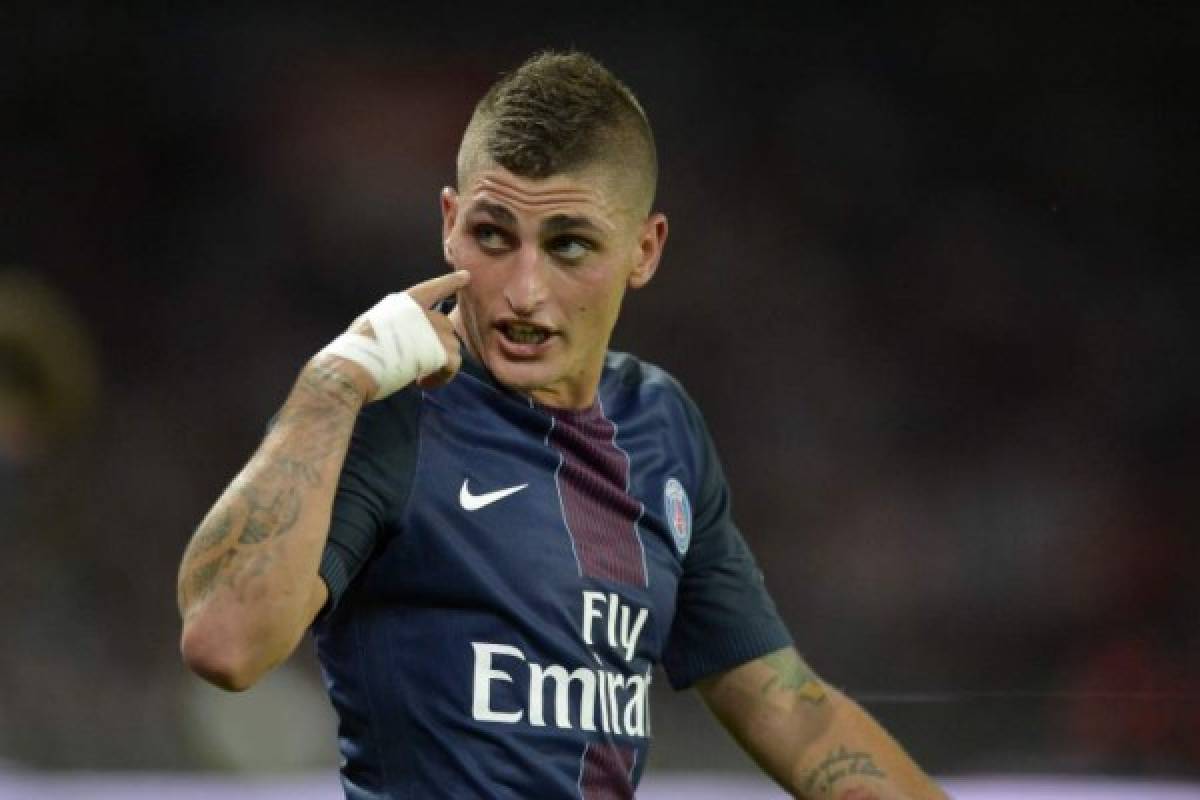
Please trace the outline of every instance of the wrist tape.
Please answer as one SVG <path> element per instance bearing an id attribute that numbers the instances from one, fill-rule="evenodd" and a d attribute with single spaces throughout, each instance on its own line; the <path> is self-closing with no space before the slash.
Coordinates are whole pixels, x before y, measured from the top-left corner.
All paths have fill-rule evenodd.
<path id="1" fill-rule="evenodd" d="M 425 312 L 407 293 L 397 292 L 386 296 L 364 314 L 373 329 L 375 338 L 348 331 L 340 335 L 321 350 L 321 354 L 331 354 L 352 361 L 367 370 L 380 387 L 374 399 L 382 399 L 417 379 L 436 372 L 446 364 L 447 356 L 439 338 Z"/>

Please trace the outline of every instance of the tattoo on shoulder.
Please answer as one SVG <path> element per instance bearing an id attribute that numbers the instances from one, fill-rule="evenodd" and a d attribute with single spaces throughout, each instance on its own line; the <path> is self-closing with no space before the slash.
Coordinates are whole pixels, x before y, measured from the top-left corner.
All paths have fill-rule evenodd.
<path id="1" fill-rule="evenodd" d="M 763 684 L 761 691 L 765 695 L 773 691 L 792 692 L 804 701 L 815 705 L 825 702 L 826 694 L 820 680 L 801 658 L 790 648 L 766 655 L 763 660 L 775 674 Z"/>
<path id="2" fill-rule="evenodd" d="M 831 796 L 835 784 L 844 778 L 851 776 L 859 776 L 885 778 L 886 774 L 875 764 L 871 755 L 866 752 L 851 751 L 843 745 L 829 753 L 823 761 L 809 773 L 801 787 L 806 795 L 823 796 Z M 858 794 L 856 790 L 851 790 L 841 797 L 853 800 L 872 796 L 864 790 L 862 794 Z"/>

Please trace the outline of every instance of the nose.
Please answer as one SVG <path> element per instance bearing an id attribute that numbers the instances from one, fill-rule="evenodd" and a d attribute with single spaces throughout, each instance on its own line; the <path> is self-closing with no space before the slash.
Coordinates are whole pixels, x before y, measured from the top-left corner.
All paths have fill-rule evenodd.
<path id="1" fill-rule="evenodd" d="M 505 298 L 511 310 L 516 314 L 524 316 L 533 315 L 545 302 L 548 295 L 548 282 L 547 265 L 536 246 L 523 246 L 514 254 L 504 292 Z"/>

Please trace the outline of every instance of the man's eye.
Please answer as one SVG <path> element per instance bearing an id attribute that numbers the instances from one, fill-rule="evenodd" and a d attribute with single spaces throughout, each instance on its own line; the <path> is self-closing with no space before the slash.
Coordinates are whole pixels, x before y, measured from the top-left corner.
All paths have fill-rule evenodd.
<path id="1" fill-rule="evenodd" d="M 549 251 L 557 257 L 567 261 L 578 261 L 588 254 L 593 248 L 587 240 L 572 236 L 562 236 L 551 240 L 548 246 Z"/>
<path id="2" fill-rule="evenodd" d="M 474 237 L 480 246 L 485 249 L 492 250 L 499 250 L 504 248 L 507 244 L 507 239 L 503 231 L 497 227 L 489 224 L 481 224 L 474 227 L 473 232 Z"/>

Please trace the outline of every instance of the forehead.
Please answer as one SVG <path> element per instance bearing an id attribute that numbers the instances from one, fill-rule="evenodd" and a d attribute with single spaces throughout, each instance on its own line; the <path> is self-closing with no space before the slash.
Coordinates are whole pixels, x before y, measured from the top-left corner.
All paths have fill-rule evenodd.
<path id="1" fill-rule="evenodd" d="M 498 205 L 509 210 L 517 220 L 539 220 L 547 216 L 562 215 L 585 217 L 599 228 L 612 231 L 620 227 L 629 213 L 628 204 L 619 202 L 619 194 L 613 191 L 607 176 L 602 169 L 593 168 L 571 173 L 555 175 L 544 179 L 531 179 L 518 176 L 500 166 L 491 166 L 475 172 L 460 190 L 465 212 Z"/>

